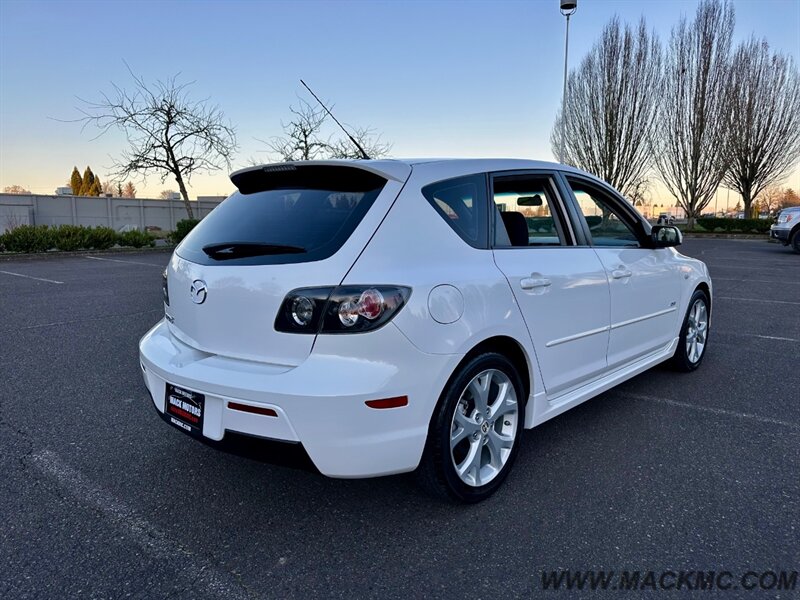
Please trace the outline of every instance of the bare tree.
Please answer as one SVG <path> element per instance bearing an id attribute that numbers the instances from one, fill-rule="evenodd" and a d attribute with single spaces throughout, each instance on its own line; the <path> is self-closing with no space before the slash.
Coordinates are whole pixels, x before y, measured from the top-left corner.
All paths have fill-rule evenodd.
<path id="1" fill-rule="evenodd" d="M 752 38 L 737 48 L 732 58 L 727 93 L 731 101 L 730 122 L 729 168 L 724 179 L 726 186 L 741 193 L 745 214 L 751 215 L 751 203 L 770 185 L 778 184 L 788 176 L 800 157 L 800 75 L 791 58 L 778 53 L 770 55 L 769 43 Z"/>
<path id="2" fill-rule="evenodd" d="M 767 186 L 759 196 L 759 200 L 761 207 L 772 215 L 780 206 L 781 201 L 786 191 L 780 187 L 775 185 L 775 186 Z"/>
<path id="3" fill-rule="evenodd" d="M 664 184 L 686 212 L 690 229 L 694 226 L 694 220 L 711 201 L 728 167 L 726 147 L 728 143 L 727 129 L 729 121 L 726 79 L 731 42 L 734 25 L 734 9 L 728 0 L 700 0 L 694 21 L 690 23 L 684 18 L 672 30 L 666 59 L 665 83 L 656 126 L 652 138 L 655 162 Z"/>
<path id="4" fill-rule="evenodd" d="M 22 195 L 31 194 L 31 192 L 27 189 L 22 186 L 15 184 L 16 185 L 7 186 L 3 188 L 3 193 L 9 194 Z"/>
<path id="5" fill-rule="evenodd" d="M 281 122 L 281 126 L 284 131 L 284 135 L 271 138 L 267 145 L 272 152 L 276 154 L 284 161 L 312 160 L 320 156 L 326 148 L 326 143 L 320 139 L 320 132 L 327 116 L 321 108 L 313 106 L 303 99 L 299 97 L 299 105 L 288 107 L 293 116 L 288 123 Z"/>
<path id="6" fill-rule="evenodd" d="M 101 135 L 111 129 L 120 129 L 127 137 L 128 149 L 122 152 L 113 165 L 114 175 L 121 180 L 135 173 L 144 176 L 150 173 L 158 174 L 163 184 L 169 175 L 173 177 L 183 197 L 188 218 L 194 217 L 186 186 L 196 172 L 211 172 L 230 166 L 231 159 L 237 148 L 234 128 L 226 121 L 219 107 L 209 104 L 208 99 L 192 100 L 188 93 L 189 83 L 180 83 L 177 76 L 148 85 L 143 78 L 135 75 L 129 70 L 134 83 L 131 91 L 125 90 L 115 84 L 111 95 L 103 94 L 99 102 L 85 102 L 82 109 L 84 126 L 94 124 L 101 130 Z"/>
<path id="7" fill-rule="evenodd" d="M 362 158 L 361 153 L 347 137 L 339 135 L 339 130 L 329 132 L 327 113 L 320 107 L 313 105 L 300 97 L 297 105 L 288 107 L 293 116 L 288 123 L 280 122 L 285 134 L 276 136 L 265 142 L 271 152 L 284 161 L 295 161 L 332 158 Z M 383 143 L 373 129 L 348 126 L 348 130 L 371 158 L 379 158 L 387 155 L 391 148 L 390 144 Z"/>
<path id="8" fill-rule="evenodd" d="M 370 158 L 379 158 L 387 156 L 391 149 L 391 144 L 385 143 L 381 141 L 381 136 L 372 128 L 348 127 L 348 131 Z M 340 137 L 334 139 L 326 145 L 326 151 L 330 158 L 353 159 L 361 159 L 363 157 L 359 149 L 355 146 L 351 140 L 345 137 Z"/>
<path id="9" fill-rule="evenodd" d="M 654 127 L 662 84 L 662 52 L 656 33 L 649 33 L 643 18 L 635 28 L 628 25 L 622 27 L 618 18 L 614 17 L 606 26 L 600 39 L 569 77 L 567 89 L 565 161 L 594 174 L 618 189 L 625 195 L 629 195 L 642 186 L 652 166 L 651 151 L 648 140 Z M 551 134 L 551 144 L 555 155 L 560 146 L 564 114 L 559 113 Z"/>

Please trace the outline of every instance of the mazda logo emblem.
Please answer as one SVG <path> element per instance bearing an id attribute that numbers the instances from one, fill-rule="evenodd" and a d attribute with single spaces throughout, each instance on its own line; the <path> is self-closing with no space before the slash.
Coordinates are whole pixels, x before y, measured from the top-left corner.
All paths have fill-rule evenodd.
<path id="1" fill-rule="evenodd" d="M 198 279 L 192 282 L 190 290 L 192 301 L 196 304 L 202 304 L 206 300 L 207 294 L 207 286 L 205 281 Z"/>

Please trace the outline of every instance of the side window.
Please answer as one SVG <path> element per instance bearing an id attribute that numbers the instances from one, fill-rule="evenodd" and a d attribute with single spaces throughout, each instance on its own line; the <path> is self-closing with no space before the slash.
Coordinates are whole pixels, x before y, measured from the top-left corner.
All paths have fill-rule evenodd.
<path id="1" fill-rule="evenodd" d="M 547 176 L 537 175 L 516 175 L 504 177 L 494 177 L 493 182 L 493 197 L 495 210 L 493 246 L 497 247 L 560 246 L 567 244 L 551 181 Z"/>
<path id="2" fill-rule="evenodd" d="M 581 212 L 588 226 L 592 239 L 592 245 L 600 247 L 640 247 L 639 239 L 633 226 L 611 199 L 593 187 L 577 180 L 567 179 L 574 194 Z"/>
<path id="3" fill-rule="evenodd" d="M 439 214 L 462 239 L 470 245 L 477 248 L 483 248 L 487 246 L 486 238 L 487 234 L 486 181 L 485 175 L 481 174 L 436 182 L 423 188 L 422 193 Z"/>

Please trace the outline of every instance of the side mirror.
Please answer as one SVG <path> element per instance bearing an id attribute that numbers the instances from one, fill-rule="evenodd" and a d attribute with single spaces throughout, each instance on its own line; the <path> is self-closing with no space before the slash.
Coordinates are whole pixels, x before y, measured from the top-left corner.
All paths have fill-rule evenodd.
<path id="1" fill-rule="evenodd" d="M 651 229 L 651 239 L 654 248 L 662 248 L 678 246 L 682 243 L 682 233 L 677 227 L 670 225 L 654 225 Z"/>

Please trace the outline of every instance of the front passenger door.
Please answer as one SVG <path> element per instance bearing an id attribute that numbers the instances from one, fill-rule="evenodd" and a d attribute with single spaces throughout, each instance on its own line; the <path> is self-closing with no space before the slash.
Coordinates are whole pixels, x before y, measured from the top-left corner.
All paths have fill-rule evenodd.
<path id="1" fill-rule="evenodd" d="M 566 176 L 567 181 L 574 195 L 584 225 L 589 234 L 593 248 L 603 265 L 608 277 L 610 293 L 610 331 L 608 351 L 608 368 L 614 369 L 666 347 L 674 338 L 678 329 L 680 289 L 680 274 L 671 259 L 675 251 L 671 248 L 652 249 L 647 247 L 644 226 L 624 200 L 595 182 L 573 176 Z"/>

